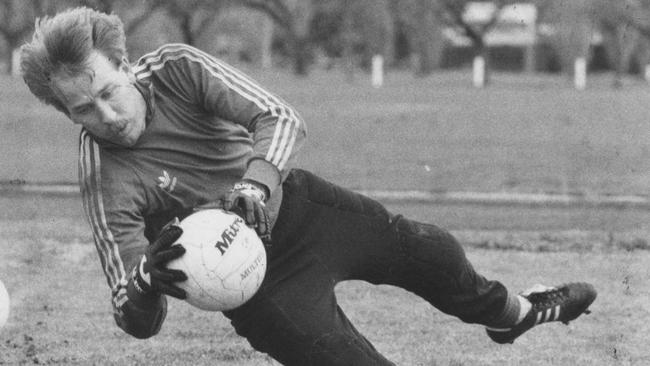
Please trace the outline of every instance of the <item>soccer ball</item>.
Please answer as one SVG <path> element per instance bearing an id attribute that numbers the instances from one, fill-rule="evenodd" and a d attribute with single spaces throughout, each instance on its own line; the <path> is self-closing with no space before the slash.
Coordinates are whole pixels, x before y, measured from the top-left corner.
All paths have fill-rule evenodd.
<path id="1" fill-rule="evenodd" d="M 0 328 L 2 328 L 6 323 L 8 319 L 10 306 L 10 302 L 9 295 L 2 281 L 0 281 Z"/>
<path id="2" fill-rule="evenodd" d="M 195 212 L 181 221 L 180 226 L 184 231 L 175 244 L 181 244 L 187 251 L 179 258 L 171 261 L 167 264 L 167 268 L 182 270 L 188 276 L 188 280 L 176 284 L 187 292 L 187 303 L 203 310 L 214 311 L 224 311 L 233 309 L 245 303 L 257 292 L 264 278 L 266 270 L 266 252 L 262 242 L 254 230 L 248 227 L 242 218 L 233 213 L 217 209 L 209 209 Z"/>

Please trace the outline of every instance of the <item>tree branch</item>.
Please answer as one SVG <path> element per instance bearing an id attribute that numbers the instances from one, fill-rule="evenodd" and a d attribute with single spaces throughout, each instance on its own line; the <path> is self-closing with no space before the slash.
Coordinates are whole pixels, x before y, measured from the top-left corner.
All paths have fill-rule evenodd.
<path id="1" fill-rule="evenodd" d="M 138 16 L 132 20 L 127 24 L 125 24 L 125 32 L 127 35 L 131 33 L 147 20 L 152 13 L 159 8 L 165 5 L 164 2 L 156 2 L 152 5 L 148 5 L 147 9 Z"/>
<path id="2" fill-rule="evenodd" d="M 279 0 L 243 0 L 242 4 L 249 8 L 261 11 L 268 15 L 273 19 L 275 23 L 279 25 L 287 31 L 291 31 L 293 28 L 291 20 L 291 14 L 288 8 Z"/>
<path id="3" fill-rule="evenodd" d="M 446 1 L 442 1 L 443 6 L 446 10 L 447 14 L 450 16 L 453 23 L 458 26 L 462 29 L 466 36 L 470 38 L 474 44 L 481 45 L 483 44 L 483 35 L 475 29 L 463 19 L 463 15 L 465 8 L 464 2 L 458 2 L 453 0 L 449 1 L 444 0 Z"/>

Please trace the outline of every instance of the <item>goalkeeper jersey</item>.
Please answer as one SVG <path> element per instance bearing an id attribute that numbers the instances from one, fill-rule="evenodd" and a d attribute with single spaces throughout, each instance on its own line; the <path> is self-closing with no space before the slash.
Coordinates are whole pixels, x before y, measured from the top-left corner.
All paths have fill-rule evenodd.
<path id="1" fill-rule="evenodd" d="M 114 307 L 119 324 L 123 305 L 129 300 L 126 291 L 130 272 L 142 255 L 145 248 L 164 224 L 175 217 L 183 218 L 196 206 L 218 198 L 242 178 L 252 179 L 265 185 L 272 194 L 267 205 L 272 223 L 277 215 L 282 194 L 281 185 L 305 136 L 305 126 L 297 112 L 280 98 L 268 92 L 238 70 L 199 50 L 183 44 L 170 44 L 140 58 L 133 67 L 137 86 L 147 102 L 146 129 L 133 147 L 122 147 L 93 136 L 86 130 L 81 130 L 79 153 L 79 178 L 85 212 L 91 227 L 101 264 L 111 290 Z"/>

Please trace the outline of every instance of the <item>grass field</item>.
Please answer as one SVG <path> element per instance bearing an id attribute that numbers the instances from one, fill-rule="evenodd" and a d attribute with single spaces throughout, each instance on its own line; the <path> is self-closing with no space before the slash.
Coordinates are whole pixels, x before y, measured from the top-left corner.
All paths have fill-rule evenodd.
<path id="1" fill-rule="evenodd" d="M 346 83 L 340 74 L 318 74 L 298 81 L 284 74 L 253 73 L 256 78 L 280 93 L 300 110 L 308 124 L 310 138 L 302 153 L 301 165 L 348 187 L 358 189 L 402 189 L 537 192 L 558 192 L 650 194 L 650 132 L 648 125 L 650 88 L 629 80 L 624 90 L 610 90 L 608 75 L 590 78 L 590 88 L 579 94 L 563 78 L 496 74 L 493 85 L 484 90 L 471 89 L 468 73 L 447 73 L 420 79 L 401 73 L 388 74 L 384 89 L 370 89 L 366 76 L 359 75 L 353 83 Z M 646 342 L 650 312 L 650 211 L 630 208 L 475 206 L 390 203 L 389 209 L 448 228 L 466 245 L 469 257 L 480 272 L 518 291 L 538 282 L 553 284 L 575 279 L 594 282 L 600 294 L 590 314 L 569 325 L 546 325 L 532 331 L 510 347 L 491 343 L 480 327 L 464 324 L 435 310 L 417 298 L 398 289 L 355 282 L 343 284 L 338 290 L 340 302 L 353 321 L 383 353 L 400 365 L 454 366 L 492 365 L 649 365 L 650 357 Z M 112 321 L 108 289 L 77 197 L 20 195 L 0 197 L 0 277 L 9 289 L 13 301 L 10 322 L 0 332 L 0 365 L 26 364 L 127 365 L 274 365 L 273 361 L 251 349 L 244 340 L 236 336 L 223 315 L 197 311 L 182 302 L 171 300 L 168 318 L 159 336 L 140 342 L 122 333 Z M 73 182 L 76 176 L 76 128 L 52 111 L 34 103 L 20 81 L 0 77 L 0 175 L 0 180 L 22 179 L 40 182 Z"/>
<path id="2" fill-rule="evenodd" d="M 346 283 L 337 288 L 340 302 L 353 321 L 381 351 L 400 365 L 648 365 L 650 354 L 646 346 L 650 326 L 646 320 L 650 314 L 650 254 L 649 250 L 629 248 L 619 242 L 594 246 L 568 245 L 572 243 L 594 244 L 583 234 L 588 233 L 595 238 L 610 235 L 618 239 L 631 232 L 647 237 L 637 231 L 638 223 L 630 220 L 612 220 L 606 233 L 600 223 L 618 215 L 647 221 L 648 212 L 638 212 L 597 210 L 586 212 L 509 207 L 483 208 L 390 205 L 390 209 L 419 219 L 424 218 L 450 226 L 467 246 L 468 255 L 478 270 L 488 277 L 500 279 L 509 287 L 519 290 L 537 282 L 555 284 L 570 280 L 587 280 L 596 284 L 599 296 L 592 308 L 593 313 L 565 326 L 560 324 L 546 325 L 532 331 L 510 346 L 499 346 L 490 342 L 481 327 L 465 324 L 432 308 L 418 298 L 398 289 L 385 286 L 375 287 L 359 282 Z M 153 365 L 274 365 L 270 359 L 254 351 L 235 333 L 221 314 L 197 311 L 182 302 L 171 300 L 167 321 L 157 337 L 140 342 L 124 334 L 112 322 L 108 290 L 76 198 L 18 196 L 0 198 L 0 206 L 16 208 L 0 215 L 0 275 L 11 293 L 13 302 L 11 320 L 0 333 L 0 364 Z M 491 241 L 495 246 L 512 250 L 485 250 L 482 242 Z M 534 247 L 526 246 L 527 242 L 541 244 Z M 570 229 L 566 221 L 573 219 Z"/>
<path id="3" fill-rule="evenodd" d="M 494 84 L 483 90 L 472 89 L 468 71 L 435 74 L 427 78 L 415 78 L 409 74 L 397 72 L 386 75 L 385 88 L 370 88 L 367 75 L 360 75 L 349 84 L 340 73 L 317 73 L 307 79 L 297 79 L 282 72 L 266 73 L 250 70 L 255 78 L 284 97 L 300 111 L 308 125 L 309 139 L 301 155 L 300 164 L 345 186 L 358 189 L 401 189 L 536 192 L 557 192 L 650 194 L 650 131 L 648 125 L 650 89 L 643 83 L 630 81 L 622 90 L 611 90 L 609 74 L 591 77 L 588 91 L 576 93 L 564 78 L 556 76 L 530 76 L 511 74 L 494 74 Z M 0 79 L 3 114 L 0 120 L 0 180 L 22 179 L 30 181 L 76 181 L 77 129 L 64 116 L 35 102 L 21 81 L 5 77 Z"/>

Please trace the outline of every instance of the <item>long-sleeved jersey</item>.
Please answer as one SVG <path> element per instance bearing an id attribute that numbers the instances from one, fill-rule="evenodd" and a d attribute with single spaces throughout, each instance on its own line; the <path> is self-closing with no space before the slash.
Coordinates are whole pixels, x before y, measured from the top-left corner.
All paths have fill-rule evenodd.
<path id="1" fill-rule="evenodd" d="M 164 317 L 166 306 L 164 297 L 159 296 L 149 299 L 137 299 L 128 288 L 129 274 L 138 262 L 146 247 L 164 224 L 175 217 L 184 217 L 195 207 L 215 199 L 231 189 L 234 183 L 244 178 L 265 184 L 272 196 L 267 204 L 272 223 L 277 214 L 282 196 L 281 184 L 305 135 L 305 125 L 294 109 L 278 97 L 268 92 L 239 71 L 207 54 L 186 45 L 170 44 L 140 58 L 133 68 L 137 79 L 136 84 L 147 102 L 146 129 L 134 146 L 128 148 L 115 145 L 95 137 L 85 130 L 80 133 L 79 176 L 84 208 L 93 233 L 101 264 L 111 290 L 116 322 L 127 332 L 138 337 L 146 337 L 157 333 Z"/>

